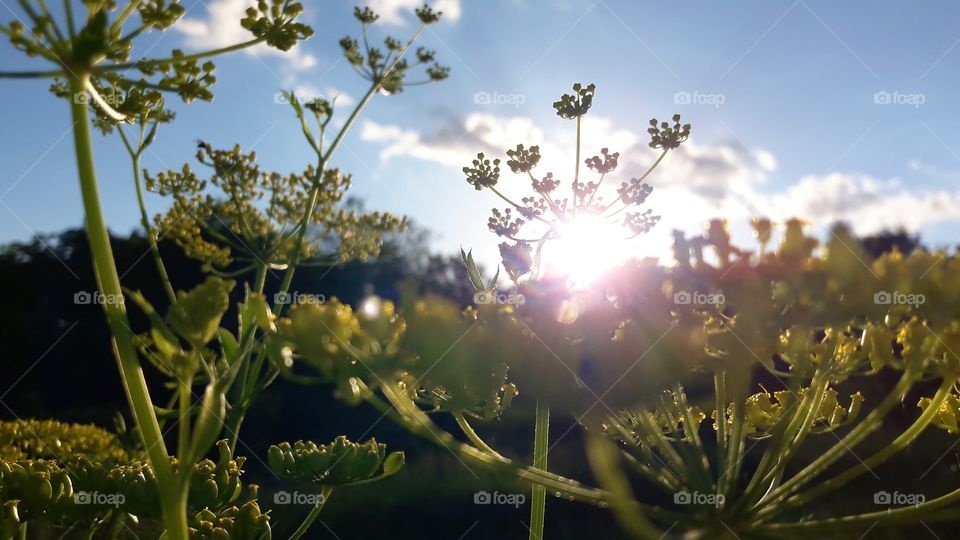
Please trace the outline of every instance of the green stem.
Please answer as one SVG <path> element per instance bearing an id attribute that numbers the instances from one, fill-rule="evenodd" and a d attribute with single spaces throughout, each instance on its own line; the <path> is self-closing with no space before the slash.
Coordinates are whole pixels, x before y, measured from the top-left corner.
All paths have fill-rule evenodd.
<path id="1" fill-rule="evenodd" d="M 415 404 L 394 384 L 385 383 L 381 388 L 390 403 L 385 403 L 370 391 L 365 399 L 384 415 L 416 435 L 448 449 L 457 456 L 496 470 L 500 472 L 508 472 L 525 482 L 532 484 L 540 484 L 571 499 L 596 505 L 607 503 L 609 494 L 602 490 L 585 486 L 577 481 L 533 467 L 516 466 L 512 461 L 502 461 L 471 446 L 462 443 L 446 432 L 438 428 L 427 415 L 417 408 Z"/>
<path id="2" fill-rule="evenodd" d="M 575 162 L 575 174 L 574 181 L 572 185 L 576 187 L 579 181 L 580 160 L 581 148 L 581 116 L 576 116 L 576 139 Z M 572 204 L 573 216 L 576 217 L 577 211 L 577 198 L 576 189 L 574 189 L 572 196 Z"/>
<path id="3" fill-rule="evenodd" d="M 167 296 L 172 305 L 177 303 L 177 297 L 160 253 L 155 230 L 151 225 L 145 202 L 140 169 L 140 151 L 133 151 L 121 127 L 117 127 L 118 131 L 127 147 L 131 157 L 136 192 L 142 225 L 146 234 L 151 254 Z"/>
<path id="4" fill-rule="evenodd" d="M 536 406 L 533 465 L 533 467 L 547 472 L 548 466 L 549 432 L 550 411 L 548 405 L 538 400 Z M 535 485 L 532 490 L 530 527 L 529 540 L 543 540 L 543 534 L 545 522 L 546 492 L 545 487 L 541 485 Z"/>
<path id="5" fill-rule="evenodd" d="M 133 68 L 148 67 L 159 67 L 176 63 L 188 62 L 221 55 L 241 50 L 258 44 L 264 41 L 264 37 L 251 40 L 225 47 L 192 54 L 174 58 L 157 59 L 113 64 L 95 67 L 94 71 L 98 76 L 100 72 L 118 71 L 122 71 Z"/>
<path id="6" fill-rule="evenodd" d="M 835 530 L 871 526 L 878 523 L 884 526 L 901 525 L 923 521 L 935 511 L 960 501 L 960 488 L 947 494 L 932 500 L 919 504 L 856 515 L 812 521 L 803 521 L 796 523 L 782 523 L 759 526 L 756 530 L 775 532 L 779 533 L 793 531 L 806 531 L 826 529 Z"/>
<path id="7" fill-rule="evenodd" d="M 314 506 L 301 524 L 289 538 L 289 540 L 297 540 L 305 534 L 320 514 L 327 501 L 331 495 L 334 487 L 328 486 L 323 486 L 321 493 L 321 500 Z"/>
<path id="8" fill-rule="evenodd" d="M 190 430 L 190 410 L 192 402 L 192 395 L 191 390 L 192 384 L 190 380 L 185 381 L 178 381 L 179 393 L 178 438 L 178 455 L 181 460 L 185 462 L 190 462 L 192 457 L 188 455 L 190 446 L 191 431 Z"/>
<path id="9" fill-rule="evenodd" d="M 113 340 L 114 351 L 132 413 L 162 494 L 168 493 L 174 485 L 167 452 L 135 347 L 124 304 L 119 299 L 123 298 L 122 291 L 101 206 L 95 170 L 87 105 L 81 100 L 72 100 L 71 108 L 77 165 L 85 214 L 86 227 L 95 273 L 100 291 L 106 299 L 117 300 L 105 302 L 104 309 Z M 187 540 L 186 514 L 177 517 L 178 511 L 165 496 L 162 506 L 168 531 L 168 540 Z M 70 77 L 69 82 L 73 95 L 84 91 L 87 83 L 85 78 Z"/>
<path id="10" fill-rule="evenodd" d="M 918 377 L 911 371 L 906 371 L 896 385 L 878 406 L 873 410 L 852 430 L 835 445 L 786 482 L 766 496 L 763 501 L 764 505 L 772 504 L 792 493 L 821 473 L 843 455 L 861 442 L 881 425 L 883 419 L 900 401 L 903 395 L 913 384 Z"/>
<path id="11" fill-rule="evenodd" d="M 913 424 L 885 448 L 853 466 L 837 476 L 829 479 L 806 491 L 793 496 L 779 504 L 768 506 L 762 512 L 758 513 L 758 517 L 766 517 L 780 512 L 784 510 L 804 504 L 826 493 L 834 490 L 878 466 L 907 447 L 911 443 L 924 431 L 938 414 L 940 406 L 950 393 L 956 379 L 947 379 L 941 385 L 928 406 Z"/>
<path id="12" fill-rule="evenodd" d="M 778 458 L 762 483 L 762 485 L 772 485 L 782 474 L 787 464 L 803 443 L 812 428 L 824 398 L 829 381 L 828 373 L 824 371 L 821 377 L 815 377 L 808 391 L 813 393 L 813 400 L 804 415 L 798 414 L 795 418 L 801 418 L 802 422 L 796 429 L 796 435 L 791 435 L 788 428 L 788 442 L 778 454 Z"/>
<path id="13" fill-rule="evenodd" d="M 726 470 L 727 450 L 729 442 L 727 438 L 727 420 L 726 413 L 727 409 L 726 392 L 726 370 L 718 369 L 714 375 L 715 396 L 717 455 L 717 481 L 720 492 L 726 495 L 727 491 L 726 487 L 728 479 L 724 473 Z"/>
<path id="14" fill-rule="evenodd" d="M 458 425 L 470 441 L 478 448 L 502 460 L 508 460 L 487 444 L 476 432 L 465 417 L 462 412 L 455 412 L 457 413 L 452 413 Z"/>

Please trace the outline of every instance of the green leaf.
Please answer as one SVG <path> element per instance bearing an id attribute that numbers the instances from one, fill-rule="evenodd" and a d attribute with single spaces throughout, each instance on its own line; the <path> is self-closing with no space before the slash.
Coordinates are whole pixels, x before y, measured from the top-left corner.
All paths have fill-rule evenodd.
<path id="1" fill-rule="evenodd" d="M 465 253 L 461 247 L 461 255 L 462 261 L 467 270 L 468 276 L 476 291 L 481 291 L 486 290 L 479 270 L 472 256 L 472 251 Z"/>
<path id="2" fill-rule="evenodd" d="M 385 477 L 390 476 L 402 469 L 405 464 L 405 456 L 404 452 L 398 451 L 389 454 L 384 461 L 383 466 L 383 473 L 381 477 Z"/>
<path id="3" fill-rule="evenodd" d="M 221 318 L 229 306 L 229 294 L 235 285 L 235 281 L 226 281 L 212 275 L 201 284 L 187 292 L 179 291 L 177 303 L 170 308 L 167 319 L 172 329 L 192 345 L 196 349 L 200 349 L 213 339 L 217 332 Z"/>
<path id="4" fill-rule="evenodd" d="M 222 353 L 229 364 L 233 364 L 239 357 L 239 345 L 233 334 L 226 329 L 221 327 L 217 330 L 218 335 L 218 339 L 221 346 Z"/>
<path id="5" fill-rule="evenodd" d="M 144 313 L 149 319 L 151 323 L 151 337 L 157 349 L 164 358 L 168 360 L 178 353 L 182 352 L 179 342 L 174 334 L 159 315 L 149 301 L 138 291 L 133 291 L 128 289 L 124 289 L 126 296 L 132 300 Z"/>

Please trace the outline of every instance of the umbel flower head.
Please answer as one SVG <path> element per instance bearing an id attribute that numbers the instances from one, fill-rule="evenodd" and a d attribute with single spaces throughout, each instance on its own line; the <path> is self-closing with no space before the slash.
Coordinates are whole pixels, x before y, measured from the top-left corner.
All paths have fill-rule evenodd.
<path id="1" fill-rule="evenodd" d="M 174 239 L 189 256 L 202 261 L 210 268 L 225 268 L 236 260 L 244 265 L 262 261 L 274 264 L 286 264 L 292 254 L 299 253 L 302 258 L 330 264 L 357 259 L 361 260 L 378 255 L 384 233 L 403 229 L 405 220 L 388 213 L 364 212 L 344 200 L 352 178 L 337 169 L 326 169 L 321 176 L 312 165 L 299 175 L 262 171 L 257 163 L 255 152 L 244 153 L 239 146 L 228 149 L 216 149 L 203 142 L 198 145 L 197 160 L 211 170 L 208 180 L 201 180 L 188 164 L 177 170 L 145 175 L 147 190 L 173 200 L 168 212 L 155 216 L 160 233 Z M 311 234 L 300 239 L 295 233 L 305 212 L 316 178 L 320 183 L 317 202 L 308 224 Z M 329 104 L 314 103 L 315 110 L 324 111 Z"/>
<path id="2" fill-rule="evenodd" d="M 489 189 L 509 205 L 504 210 L 494 208 L 488 226 L 491 231 L 509 241 L 500 245 L 504 266 L 515 281 L 531 271 L 536 278 L 541 273 L 541 250 L 548 241 L 563 237 L 566 231 L 581 222 L 609 222 L 617 225 L 625 240 L 633 238 L 649 231 L 660 219 L 649 210 L 638 211 L 652 191 L 652 187 L 644 181 L 662 160 L 668 152 L 677 148 L 690 136 L 690 124 L 680 124 L 680 115 L 673 115 L 673 123 L 651 120 L 649 147 L 661 151 L 651 166 L 640 175 L 621 181 L 613 196 L 601 194 L 607 178 L 614 175 L 620 163 L 621 154 L 604 147 L 599 154 L 582 160 L 587 169 L 597 176 L 595 180 L 581 181 L 580 134 L 582 121 L 593 106 L 596 86 L 577 83 L 572 86 L 573 94 L 564 94 L 552 105 L 561 119 L 576 121 L 577 136 L 576 163 L 566 196 L 560 196 L 561 182 L 551 170 L 541 175 L 534 173 L 541 161 L 540 147 L 521 144 L 506 151 L 506 164 L 512 173 L 527 176 L 533 193 L 517 201 L 508 197 L 497 188 L 501 178 L 500 160 L 480 153 L 472 163 L 462 169 L 468 183 L 477 190 Z"/>

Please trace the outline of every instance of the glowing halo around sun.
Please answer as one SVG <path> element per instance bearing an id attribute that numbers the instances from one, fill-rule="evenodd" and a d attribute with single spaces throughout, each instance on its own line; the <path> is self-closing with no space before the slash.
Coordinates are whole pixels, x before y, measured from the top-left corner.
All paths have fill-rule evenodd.
<path id="1" fill-rule="evenodd" d="M 543 275 L 566 276 L 574 287 L 586 287 L 592 284 L 608 270 L 620 265 L 637 255 L 636 239 L 629 239 L 629 231 L 618 221 L 607 219 L 597 215 L 581 215 L 563 224 L 558 232 L 558 236 L 545 244 L 543 250 Z"/>

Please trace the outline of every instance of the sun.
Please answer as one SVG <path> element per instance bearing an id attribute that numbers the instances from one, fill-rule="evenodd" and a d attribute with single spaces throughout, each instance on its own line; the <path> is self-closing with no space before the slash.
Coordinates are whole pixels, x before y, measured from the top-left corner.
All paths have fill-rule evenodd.
<path id="1" fill-rule="evenodd" d="M 623 263 L 637 255 L 635 243 L 628 239 L 629 233 L 621 223 L 596 215 L 581 215 L 563 224 L 556 238 L 546 243 L 543 249 L 543 275 L 566 276 L 574 287 L 586 287 L 591 285 L 608 270 Z"/>

